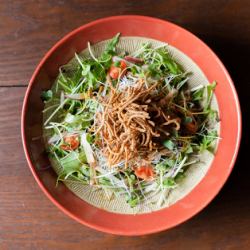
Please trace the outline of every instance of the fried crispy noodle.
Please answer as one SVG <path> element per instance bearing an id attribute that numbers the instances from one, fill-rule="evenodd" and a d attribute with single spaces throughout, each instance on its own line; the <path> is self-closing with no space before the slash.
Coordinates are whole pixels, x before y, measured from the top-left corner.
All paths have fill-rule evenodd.
<path id="1" fill-rule="evenodd" d="M 112 86 L 109 94 L 104 97 L 100 97 L 98 101 L 105 107 L 103 112 L 97 113 L 95 123 L 92 129 L 94 130 L 97 137 L 102 139 L 97 140 L 96 144 L 101 145 L 103 153 L 107 158 L 109 166 L 112 166 L 122 161 L 125 161 L 125 169 L 130 161 L 135 161 L 139 159 L 144 159 L 150 162 L 157 154 L 166 155 L 168 154 L 168 150 L 164 149 L 158 138 L 164 136 L 169 137 L 168 128 L 180 129 L 180 118 L 173 118 L 163 110 L 161 106 L 157 106 L 160 96 L 157 90 L 158 82 L 156 82 L 147 88 L 143 79 L 139 79 L 134 86 L 130 86 L 120 91 Z M 164 100 L 164 104 L 165 106 L 169 100 Z"/>

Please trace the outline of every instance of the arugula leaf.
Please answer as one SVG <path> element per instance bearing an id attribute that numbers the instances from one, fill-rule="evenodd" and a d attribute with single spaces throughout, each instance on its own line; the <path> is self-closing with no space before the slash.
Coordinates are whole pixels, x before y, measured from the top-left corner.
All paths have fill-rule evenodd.
<path id="1" fill-rule="evenodd" d="M 92 144 L 94 141 L 95 136 L 90 134 L 91 133 L 87 133 L 86 138 L 88 143 Z"/>
<path id="2" fill-rule="evenodd" d="M 163 180 L 163 186 L 167 188 L 172 188 L 176 186 L 176 183 L 174 179 L 172 178 L 167 178 Z"/>
<path id="3" fill-rule="evenodd" d="M 215 130 L 211 130 L 213 131 L 208 131 L 207 134 L 203 135 L 202 138 L 202 139 L 199 146 L 199 151 L 201 152 L 205 150 L 211 151 L 211 147 L 210 149 L 211 144 L 215 141 L 216 138 L 217 140 L 217 131 Z"/>
<path id="4" fill-rule="evenodd" d="M 193 121 L 192 117 L 187 116 L 186 115 L 183 119 L 184 124 L 191 123 Z"/>
<path id="5" fill-rule="evenodd" d="M 87 185 L 89 179 L 90 173 L 90 169 L 88 165 L 86 163 L 86 158 L 84 153 L 82 152 L 78 153 L 78 152 L 73 151 L 68 154 L 68 155 L 61 159 L 59 159 L 59 162 L 63 169 L 61 173 L 58 177 L 57 182 L 60 181 L 64 181 L 68 179 L 70 177 L 77 180 L 82 182 Z"/>
<path id="6" fill-rule="evenodd" d="M 87 80 L 86 87 L 96 89 L 98 86 L 97 82 L 101 82 L 105 81 L 106 77 L 106 71 L 110 66 L 112 62 L 112 56 L 115 55 L 116 46 L 119 40 L 119 38 L 120 34 L 118 33 L 115 37 L 111 39 L 111 40 L 107 45 L 101 56 L 99 57 L 97 61 L 90 59 L 86 59 L 84 60 L 78 56 L 76 56 L 77 59 L 82 68 L 81 72 L 83 77 Z"/>
<path id="7" fill-rule="evenodd" d="M 209 107 L 210 106 L 213 93 L 214 90 L 216 86 L 216 82 L 214 80 L 211 84 L 207 85 L 206 90 L 207 91 L 206 94 L 207 94 L 206 98 L 206 102 L 204 106 L 204 110 L 207 110 Z"/>
<path id="8" fill-rule="evenodd" d="M 51 100 L 53 96 L 53 92 L 50 90 L 46 90 L 48 91 L 43 91 L 41 95 L 41 99 L 46 102 L 47 101 Z"/>
<path id="9" fill-rule="evenodd" d="M 209 121 L 214 122 L 219 120 L 218 117 L 218 111 L 211 109 L 207 109 L 207 113 L 208 111 L 207 116 L 209 120 Z"/>
<path id="10" fill-rule="evenodd" d="M 88 59 L 84 59 L 77 55 L 78 54 L 75 55 L 78 62 L 81 67 L 81 74 L 84 79 L 86 79 L 86 83 L 84 86 L 84 90 L 88 89 L 90 88 L 95 89 L 99 86 L 98 85 L 97 83 L 100 81 L 104 81 L 106 77 L 106 72 L 104 68 L 100 62 L 94 60 Z"/>
<path id="11" fill-rule="evenodd" d="M 75 170 L 80 168 L 82 164 L 86 163 L 86 157 L 84 153 L 83 152 L 79 153 L 75 151 L 72 151 L 65 157 L 61 159 L 60 158 L 60 163 L 64 170 L 65 171 L 69 172 L 70 171 Z"/>
<path id="12" fill-rule="evenodd" d="M 195 101 L 199 101 L 203 99 L 204 91 L 204 87 L 200 89 L 193 92 L 192 95 L 192 100 Z"/>
<path id="13" fill-rule="evenodd" d="M 154 63 L 150 64 L 148 67 L 148 71 L 150 72 L 150 75 L 157 79 L 159 79 L 161 76 L 161 70 L 160 72 L 157 64 L 152 64 Z"/>
<path id="14" fill-rule="evenodd" d="M 65 91 L 71 93 L 71 90 L 75 87 L 81 82 L 82 78 L 82 69 L 80 65 L 75 65 L 74 67 L 72 66 L 69 68 L 62 66 L 59 71 L 60 73 L 58 78 L 58 82 Z"/>
<path id="15" fill-rule="evenodd" d="M 172 142 L 174 141 L 168 140 L 167 140 L 163 142 L 163 145 L 170 150 L 173 150 L 175 146 L 176 145 Z"/>
<path id="16" fill-rule="evenodd" d="M 80 115 L 72 115 L 71 113 L 67 113 L 64 120 L 67 124 L 67 126 L 73 129 L 76 128 L 80 129 L 84 129 L 90 126 L 91 123 L 89 119 L 91 117 L 87 117 L 85 116 L 89 114 L 88 113 L 84 113 Z"/>
<path id="17" fill-rule="evenodd" d="M 193 149 L 191 145 L 189 144 L 185 151 L 186 154 L 190 154 L 193 153 Z"/>
<path id="18" fill-rule="evenodd" d="M 140 200 L 140 198 L 135 192 L 131 195 L 132 196 L 127 198 L 127 202 L 131 207 L 132 208 L 136 206 L 139 202 Z"/>
<path id="19" fill-rule="evenodd" d="M 175 62 L 171 56 L 165 48 L 161 48 L 155 49 L 151 48 L 150 45 L 148 45 L 141 54 L 142 59 L 144 60 L 149 67 L 148 68 L 149 73 L 154 77 L 158 79 L 162 77 L 166 76 L 166 74 L 171 74 L 176 76 L 181 74 L 184 72 L 179 64 Z M 182 80 L 181 76 L 178 76 L 173 83 L 178 83 Z M 185 82 L 184 80 L 183 85 Z"/>
<path id="20" fill-rule="evenodd" d="M 160 163 L 159 162 L 156 166 L 156 169 L 160 171 L 165 171 L 170 168 L 174 166 L 175 162 L 174 160 L 170 159 L 165 159 L 165 160 Z"/>
<path id="21" fill-rule="evenodd" d="M 161 48 L 157 50 L 156 49 L 156 53 L 158 53 L 161 58 L 163 67 L 164 66 L 167 67 L 171 74 L 177 75 L 183 73 L 183 72 L 179 64 L 173 60 L 169 54 L 166 49 L 162 48 Z"/>
<path id="22" fill-rule="evenodd" d="M 98 59 L 101 64 L 103 65 L 105 69 L 108 69 L 110 66 L 112 62 L 112 55 L 113 57 L 116 53 L 116 45 L 117 45 L 119 41 L 120 33 L 119 33 L 114 37 L 113 37 L 107 45 L 105 49 L 101 55 Z"/>
<path id="23" fill-rule="evenodd" d="M 117 45 L 119 41 L 120 33 L 117 33 L 111 40 L 107 45 L 104 51 L 104 53 L 113 54 L 115 54 L 116 45 Z"/>

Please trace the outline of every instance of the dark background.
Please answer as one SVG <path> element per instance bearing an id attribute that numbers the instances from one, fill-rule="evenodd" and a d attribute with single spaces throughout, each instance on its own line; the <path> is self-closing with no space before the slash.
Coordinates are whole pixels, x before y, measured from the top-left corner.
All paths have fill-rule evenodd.
<path id="1" fill-rule="evenodd" d="M 21 0 L 17 1 L 0 0 L 0 249 L 219 249 L 250 249 L 250 166 L 249 162 L 250 150 L 248 125 L 250 114 L 249 108 L 250 100 L 250 47 L 250 0 L 218 0 L 208 1 L 194 0 L 190 1 L 180 0 L 163 1 L 151 0 L 130 1 L 126 0 L 86 1 L 53 0 L 35 1 Z M 243 131 L 241 149 L 233 172 L 223 189 L 208 207 L 189 221 L 171 230 L 152 235 L 140 237 L 123 237 L 110 235 L 95 231 L 79 224 L 62 214 L 44 195 L 38 187 L 28 168 L 22 149 L 20 133 L 20 118 L 22 101 L 30 77 L 36 66 L 44 54 L 57 41 L 74 28 L 93 20 L 106 16 L 124 14 L 136 14 L 153 16 L 171 21 L 189 30 L 206 42 L 218 55 L 224 63 L 232 77 L 239 95 L 243 117 Z"/>

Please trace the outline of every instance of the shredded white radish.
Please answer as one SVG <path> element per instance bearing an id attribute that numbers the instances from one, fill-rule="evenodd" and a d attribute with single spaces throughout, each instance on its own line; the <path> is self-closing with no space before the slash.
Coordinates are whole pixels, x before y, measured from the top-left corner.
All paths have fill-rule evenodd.
<path id="1" fill-rule="evenodd" d="M 85 99 L 85 95 L 82 93 L 78 93 L 76 94 L 66 94 L 65 97 L 70 99 L 77 100 L 84 100 Z"/>
<path id="2" fill-rule="evenodd" d="M 92 149 L 90 145 L 87 140 L 86 135 L 86 134 L 84 131 L 81 136 L 81 144 L 83 148 L 86 155 L 87 161 L 88 163 L 92 165 L 93 164 L 95 164 L 95 160 Z"/>
<path id="3" fill-rule="evenodd" d="M 62 90 L 60 97 L 60 104 L 62 105 L 64 103 L 65 97 L 64 92 Z"/>

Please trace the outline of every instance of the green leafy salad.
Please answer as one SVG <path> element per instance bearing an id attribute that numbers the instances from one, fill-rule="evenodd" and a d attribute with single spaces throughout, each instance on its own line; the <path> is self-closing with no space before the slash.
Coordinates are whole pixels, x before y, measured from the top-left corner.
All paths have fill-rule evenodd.
<path id="1" fill-rule="evenodd" d="M 137 206 L 159 194 L 158 205 L 162 206 L 165 202 L 167 194 L 181 184 L 181 179 L 185 177 L 186 170 L 193 164 L 197 163 L 202 152 L 207 151 L 214 152 L 218 136 L 215 126 L 218 121 L 218 112 L 210 107 L 216 82 L 190 88 L 189 79 L 191 72 L 185 72 L 169 53 L 166 45 L 153 48 L 150 43 L 141 44 L 140 49 L 129 54 L 125 51 L 118 53 L 116 48 L 119 41 L 119 33 L 107 43 L 106 48 L 100 56 L 96 56 L 88 42 L 89 57 L 85 57 L 75 54 L 75 64 L 71 68 L 66 65 L 61 67 L 55 83 L 51 89 L 43 92 L 42 97 L 45 103 L 44 116 L 44 135 L 49 157 L 58 163 L 62 170 L 58 177 L 58 181 L 72 180 L 101 189 L 106 193 L 112 193 L 113 197 L 124 198 L 131 207 Z"/>

